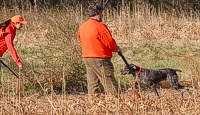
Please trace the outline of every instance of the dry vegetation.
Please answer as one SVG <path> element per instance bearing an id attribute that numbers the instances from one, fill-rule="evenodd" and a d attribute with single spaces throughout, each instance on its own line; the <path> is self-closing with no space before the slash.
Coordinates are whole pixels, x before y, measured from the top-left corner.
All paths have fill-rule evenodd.
<path id="1" fill-rule="evenodd" d="M 86 15 L 82 13 L 81 7 L 74 8 L 66 7 L 62 10 L 53 9 L 44 11 L 35 11 L 31 9 L 28 11 L 2 9 L 1 12 L 2 21 L 18 13 L 22 14 L 29 23 L 22 31 L 18 32 L 15 41 L 16 47 L 25 66 L 24 71 L 18 71 L 15 64 L 10 57 L 8 53 L 4 55 L 4 61 L 20 76 L 20 80 L 15 79 L 13 75 L 5 68 L 3 68 L 3 86 L 0 101 L 0 114 L 5 115 L 11 115 L 15 114 L 26 115 L 44 115 L 51 114 L 55 115 L 76 114 L 140 114 L 151 115 L 149 114 L 162 115 L 182 114 L 191 115 L 196 115 L 200 114 L 200 71 L 199 67 L 200 63 L 200 19 L 199 15 L 193 12 L 187 13 L 183 13 L 178 15 L 173 12 L 160 12 L 157 14 L 151 9 L 149 5 L 134 5 L 134 10 L 130 13 L 127 8 L 116 11 L 105 10 L 104 15 L 104 21 L 112 31 L 113 36 L 118 44 L 122 47 L 122 51 L 128 62 L 136 64 L 142 67 L 154 69 L 155 68 L 163 68 L 168 67 L 181 69 L 183 72 L 179 73 L 181 84 L 188 86 L 189 90 L 191 94 L 184 90 L 184 95 L 182 99 L 177 92 L 163 84 L 163 88 L 159 88 L 160 97 L 155 97 L 152 91 L 137 91 L 125 88 L 126 91 L 122 93 L 116 98 L 110 96 L 102 95 L 98 97 L 91 97 L 81 92 L 85 91 L 85 68 L 81 58 L 80 43 L 76 37 L 76 33 L 79 25 L 87 19 Z M 120 84 L 130 85 L 134 82 L 132 76 L 124 76 L 120 75 L 120 69 L 125 65 L 121 58 L 116 54 L 114 54 L 113 61 L 115 68 L 115 75 Z M 77 92 L 73 94 L 68 94 L 72 92 Z"/>

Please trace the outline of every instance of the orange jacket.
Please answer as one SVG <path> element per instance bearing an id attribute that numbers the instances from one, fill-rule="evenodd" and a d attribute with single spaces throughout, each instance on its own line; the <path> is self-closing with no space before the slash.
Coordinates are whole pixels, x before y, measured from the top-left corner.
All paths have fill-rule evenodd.
<path id="1" fill-rule="evenodd" d="M 5 31 L 2 31 L 2 29 L 0 29 L 0 57 L 2 57 L 4 53 L 5 53 L 8 48 L 9 52 L 14 60 L 18 65 L 21 65 L 22 64 L 18 56 L 13 44 L 13 41 L 15 37 L 16 33 L 16 27 L 11 23 L 6 29 Z"/>
<path id="2" fill-rule="evenodd" d="M 106 25 L 99 22 L 93 19 L 89 19 L 79 27 L 78 33 L 77 35 L 81 42 L 82 46 L 82 57 L 97 58 L 111 58 L 112 56 L 112 52 L 117 52 L 117 45 L 110 32 Z"/>

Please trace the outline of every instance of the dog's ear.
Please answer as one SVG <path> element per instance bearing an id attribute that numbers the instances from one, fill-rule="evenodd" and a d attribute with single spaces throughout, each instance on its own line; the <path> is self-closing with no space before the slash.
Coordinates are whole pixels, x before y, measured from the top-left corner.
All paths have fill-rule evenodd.
<path id="1" fill-rule="evenodd" d="M 173 69 L 177 72 L 182 72 L 182 71 L 178 69 Z"/>
<path id="2" fill-rule="evenodd" d="M 130 67 L 134 69 L 136 69 L 136 66 L 133 64 L 129 64 Z"/>
<path id="3" fill-rule="evenodd" d="M 134 69 L 138 68 L 134 65 L 134 66 L 131 67 Z"/>

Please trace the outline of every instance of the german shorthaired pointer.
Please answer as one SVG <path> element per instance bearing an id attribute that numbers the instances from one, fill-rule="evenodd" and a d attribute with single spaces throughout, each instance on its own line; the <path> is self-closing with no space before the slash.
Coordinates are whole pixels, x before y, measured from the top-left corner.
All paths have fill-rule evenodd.
<path id="1" fill-rule="evenodd" d="M 168 68 L 160 69 L 155 70 L 142 68 L 133 64 L 129 64 L 129 65 L 133 70 L 136 74 L 136 77 L 139 78 L 140 83 L 147 85 L 158 97 L 159 95 L 156 88 L 156 84 L 164 80 L 165 80 L 169 81 L 172 87 L 178 91 L 181 95 L 182 97 L 183 95 L 183 94 L 180 90 L 180 88 L 184 88 L 184 86 L 180 85 L 178 82 L 178 74 L 175 72 L 181 72 L 181 70 Z M 126 67 L 122 69 L 121 72 L 122 75 L 131 74 L 127 66 L 124 66 Z M 136 84 L 137 86 L 137 81 Z"/>

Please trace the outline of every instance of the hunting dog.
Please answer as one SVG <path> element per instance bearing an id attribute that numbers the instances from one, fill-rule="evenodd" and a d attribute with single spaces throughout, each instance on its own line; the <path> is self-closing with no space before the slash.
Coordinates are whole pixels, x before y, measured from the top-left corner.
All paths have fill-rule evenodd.
<path id="1" fill-rule="evenodd" d="M 152 70 L 153 69 L 148 69 L 142 68 L 133 64 L 129 64 L 130 68 L 137 74 L 135 76 L 139 79 L 139 83 L 146 84 L 144 85 L 148 86 L 158 97 L 159 95 L 156 88 L 156 84 L 157 84 L 162 81 L 165 80 L 169 81 L 171 86 L 178 91 L 181 95 L 182 97 L 183 95 L 183 94 L 181 90 L 179 90 L 185 87 L 181 85 L 178 82 L 178 74 L 175 72 L 181 72 L 181 70 L 168 68 Z M 126 65 L 125 68 L 121 69 L 121 73 L 122 75 L 131 74 L 131 73 Z M 135 84 L 138 85 L 137 81 Z"/>

